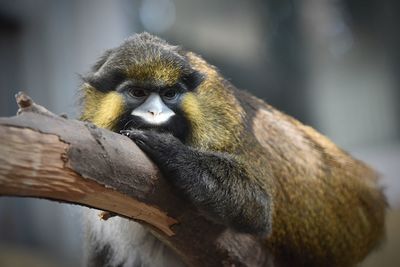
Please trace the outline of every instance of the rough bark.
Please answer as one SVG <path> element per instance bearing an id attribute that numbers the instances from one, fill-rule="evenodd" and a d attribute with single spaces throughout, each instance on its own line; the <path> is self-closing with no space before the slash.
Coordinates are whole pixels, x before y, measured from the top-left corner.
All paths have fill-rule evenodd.
<path id="1" fill-rule="evenodd" d="M 126 137 L 97 127 L 91 124 L 58 116 L 36 104 L 27 96 L 21 93 L 16 96 L 20 109 L 17 116 L 8 118 L 0 118 L 0 195 L 35 197 L 73 203 L 97 208 L 121 216 L 133 219 L 149 227 L 158 238 L 176 251 L 189 266 L 270 266 L 267 251 L 261 241 L 249 235 L 237 233 L 221 225 L 214 224 L 200 215 L 193 206 L 181 199 L 163 178 L 158 169 L 134 143 Z M 107 219 L 111 213 L 103 213 L 102 218 Z"/>

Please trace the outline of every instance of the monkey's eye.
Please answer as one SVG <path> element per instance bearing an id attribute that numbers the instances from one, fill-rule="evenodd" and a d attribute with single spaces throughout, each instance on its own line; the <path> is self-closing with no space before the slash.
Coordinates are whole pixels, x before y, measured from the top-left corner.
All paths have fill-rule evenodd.
<path id="1" fill-rule="evenodd" d="M 178 96 L 178 91 L 176 89 L 170 88 L 172 89 L 167 89 L 163 94 L 163 98 L 168 101 L 172 101 L 176 99 Z"/>
<path id="2" fill-rule="evenodd" d="M 148 95 L 147 91 L 143 90 L 145 89 L 136 88 L 131 90 L 130 89 L 129 94 L 132 96 L 136 98 L 143 98 Z"/>

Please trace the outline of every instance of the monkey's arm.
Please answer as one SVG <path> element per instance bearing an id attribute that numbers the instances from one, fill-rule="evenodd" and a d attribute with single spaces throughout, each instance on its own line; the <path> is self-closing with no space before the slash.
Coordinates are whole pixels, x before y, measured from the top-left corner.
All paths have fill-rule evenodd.
<path id="1" fill-rule="evenodd" d="M 179 191 L 212 220 L 232 227 L 238 231 L 263 235 L 270 233 L 271 225 L 269 196 L 259 185 L 250 179 L 245 169 L 229 154 L 220 153 L 197 150 L 185 145 L 172 135 L 157 133 L 153 131 L 143 131 L 133 130 L 121 132 L 133 140 L 159 167 L 163 173 Z"/>

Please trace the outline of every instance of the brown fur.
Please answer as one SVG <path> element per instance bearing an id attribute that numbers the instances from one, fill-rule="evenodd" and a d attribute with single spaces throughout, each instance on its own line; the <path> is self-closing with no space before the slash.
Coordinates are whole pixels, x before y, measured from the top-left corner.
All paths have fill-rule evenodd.
<path id="1" fill-rule="evenodd" d="M 153 60 L 146 61 L 146 57 L 141 54 L 142 60 L 132 59 L 131 67 L 125 69 L 126 74 L 144 82 L 148 80 L 161 84 L 172 84 L 179 76 L 179 70 L 171 66 L 170 61 L 163 59 L 160 53 L 167 50 L 175 55 L 186 58 L 192 68 L 203 74 L 205 79 L 195 91 L 186 93 L 180 106 L 191 126 L 187 144 L 199 149 L 229 153 L 241 164 L 253 181 L 261 186 L 271 197 L 272 232 L 265 241 L 267 246 L 274 254 L 279 262 L 287 266 L 352 266 L 359 262 L 379 243 L 384 233 L 384 219 L 386 206 L 386 200 L 378 184 L 377 174 L 370 168 L 335 146 L 332 142 L 311 128 L 269 106 L 259 99 L 237 90 L 228 82 L 222 78 L 215 68 L 193 53 L 181 51 L 176 47 L 170 46 L 156 38 L 146 35 L 142 42 L 161 43 L 156 48 L 157 53 Z M 86 86 L 85 105 L 83 118 L 105 128 L 112 129 L 123 110 L 123 103 L 116 97 L 107 97 L 108 93 L 93 93 L 91 86 Z M 257 218 L 258 214 L 245 214 L 252 218 Z M 124 55 L 134 56 L 123 50 Z M 114 104 L 104 101 L 113 99 Z"/>
<path id="2" fill-rule="evenodd" d="M 384 233 L 384 221 L 386 202 L 384 195 L 377 184 L 378 180 L 377 174 L 363 163 L 353 158 L 315 130 L 276 110 L 262 101 L 243 92 L 237 92 L 236 96 L 240 97 L 241 105 L 235 97 L 235 89 L 220 77 L 215 69 L 197 56 L 190 53 L 188 57 L 195 69 L 207 74 L 207 80 L 198 88 L 196 97 L 191 96 L 183 105 L 193 126 L 192 143 L 196 146 L 234 153 L 239 161 L 246 167 L 253 179 L 272 195 L 272 233 L 265 243 L 283 264 L 290 266 L 351 266 L 359 262 L 379 243 Z"/>

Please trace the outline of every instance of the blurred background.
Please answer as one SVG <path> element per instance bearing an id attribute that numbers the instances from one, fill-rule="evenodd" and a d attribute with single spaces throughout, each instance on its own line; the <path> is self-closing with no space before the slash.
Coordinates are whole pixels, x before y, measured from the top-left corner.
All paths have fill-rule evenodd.
<path id="1" fill-rule="evenodd" d="M 79 74 L 88 71 L 89 67 L 105 49 L 116 46 L 133 33 L 145 31 L 161 36 L 174 44 L 179 44 L 202 55 L 238 87 L 249 91 L 305 123 L 313 126 L 343 148 L 376 168 L 382 175 L 382 182 L 392 209 L 388 213 L 386 242 L 360 266 L 400 266 L 400 33 L 400 2 L 395 0 L 219 0 L 140 0 L 134 1 L 80 0 L 0 0 L 0 116 L 13 116 L 17 109 L 13 96 L 17 91 L 24 90 L 36 101 L 56 113 L 66 113 L 73 117 L 77 116 L 77 89 L 80 83 Z M 40 200 L 0 197 L 0 266 L 79 266 L 83 251 L 80 219 L 75 206 Z"/>

